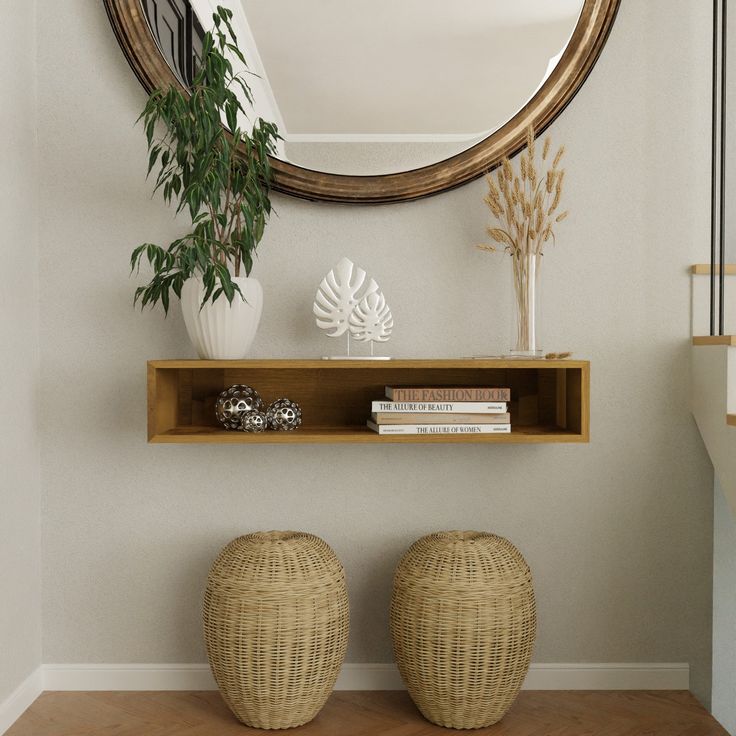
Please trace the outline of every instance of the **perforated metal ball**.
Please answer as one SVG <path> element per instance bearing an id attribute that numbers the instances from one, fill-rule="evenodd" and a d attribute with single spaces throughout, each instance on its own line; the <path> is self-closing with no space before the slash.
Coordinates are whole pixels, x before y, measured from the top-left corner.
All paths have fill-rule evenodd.
<path id="1" fill-rule="evenodd" d="M 242 431 L 254 433 L 263 432 L 267 427 L 267 423 L 266 414 L 260 411 L 252 411 L 243 415 L 240 427 Z"/>
<path id="2" fill-rule="evenodd" d="M 302 414 L 300 406 L 296 403 L 287 398 L 280 398 L 269 405 L 266 414 L 269 429 L 280 431 L 288 431 L 296 429 L 302 423 Z"/>
<path id="3" fill-rule="evenodd" d="M 251 411 L 262 411 L 264 404 L 258 392 L 250 386 L 240 384 L 236 384 L 221 392 L 216 401 L 215 410 L 218 420 L 229 430 L 240 429 L 243 416 Z"/>

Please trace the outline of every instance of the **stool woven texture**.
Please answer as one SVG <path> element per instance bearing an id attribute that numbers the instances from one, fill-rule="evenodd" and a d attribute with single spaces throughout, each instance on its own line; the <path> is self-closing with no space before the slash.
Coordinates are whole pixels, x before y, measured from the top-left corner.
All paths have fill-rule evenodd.
<path id="1" fill-rule="evenodd" d="M 422 714 L 433 723 L 450 728 L 465 729 L 485 727 L 501 720 L 517 696 L 529 668 L 536 631 L 536 610 L 530 570 L 520 552 L 506 539 L 489 533 L 469 531 L 433 533 L 416 541 L 401 560 L 395 574 L 391 607 L 391 629 L 395 658 L 410 695 Z"/>
<path id="2" fill-rule="evenodd" d="M 346 652 L 349 623 L 348 601 L 343 568 L 332 549 L 319 537 L 301 532 L 261 532 L 238 537 L 224 548 L 214 563 L 208 577 L 203 613 L 204 635 L 210 667 L 225 701 L 237 718 L 249 727 L 277 729 L 299 726 L 313 719 L 323 706 L 333 688 Z"/>

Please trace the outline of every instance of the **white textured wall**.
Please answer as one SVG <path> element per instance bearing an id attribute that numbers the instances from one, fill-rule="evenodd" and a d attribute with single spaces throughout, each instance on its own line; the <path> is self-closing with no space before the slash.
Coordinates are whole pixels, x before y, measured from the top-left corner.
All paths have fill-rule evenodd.
<path id="1" fill-rule="evenodd" d="M 3 344 L 0 364 L 0 536 L 0 703 L 40 664 L 41 641 L 40 544 L 40 494 L 37 425 L 37 397 L 39 370 L 38 332 L 38 292 L 36 122 L 35 89 L 35 2 L 3 2 L 0 29 L 0 138 L 0 247 L 2 252 L 0 287 L 0 338 Z"/>
<path id="2" fill-rule="evenodd" d="M 146 98 L 116 44 L 100 3 L 71 0 L 46 6 L 39 20 L 42 181 L 41 237 L 43 421 L 45 495 L 44 658 L 46 662 L 193 662 L 205 659 L 198 620 L 206 570 L 220 546 L 239 533 L 255 529 L 302 528 L 326 537 L 346 565 L 352 600 L 351 661 L 390 661 L 387 614 L 392 569 L 403 550 L 422 533 L 442 528 L 486 528 L 507 536 L 521 548 L 534 570 L 540 625 L 536 662 L 691 662 L 694 692 L 707 700 L 710 679 L 712 470 L 687 407 L 689 264 L 704 259 L 708 238 L 709 24 L 707 4 L 682 0 L 624 1 L 610 41 L 585 86 L 551 130 L 569 148 L 567 201 L 573 212 L 544 262 L 544 305 L 548 349 L 570 349 L 592 360 L 592 442 L 583 446 L 155 446 L 145 444 L 145 359 L 192 356 L 179 314 L 134 313 L 126 260 L 132 247 L 145 240 L 167 242 L 181 230 L 144 181 L 146 157 L 143 133 L 131 126 Z M 310 304 L 319 279 L 344 253 L 372 272 L 390 299 L 397 325 L 390 349 L 401 356 L 447 356 L 486 353 L 505 343 L 509 314 L 508 263 L 473 250 L 486 222 L 481 181 L 417 203 L 364 209 L 311 204 L 280 197 L 256 268 L 266 292 L 264 319 L 254 347 L 255 356 L 316 356 L 333 348 L 311 323 Z"/>
<path id="3" fill-rule="evenodd" d="M 714 556 L 713 599 L 713 674 L 712 707 L 713 714 L 731 734 L 736 734 L 736 520 L 717 480 L 714 485 Z"/>

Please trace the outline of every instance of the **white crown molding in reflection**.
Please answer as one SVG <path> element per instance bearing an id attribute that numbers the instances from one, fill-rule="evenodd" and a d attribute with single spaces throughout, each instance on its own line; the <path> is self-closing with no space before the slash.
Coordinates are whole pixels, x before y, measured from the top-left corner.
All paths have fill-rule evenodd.
<path id="1" fill-rule="evenodd" d="M 294 133 L 284 136 L 287 143 L 407 143 L 436 143 L 461 142 L 476 143 L 489 135 L 490 131 L 480 133 L 473 134 L 453 133 L 431 133 L 425 134 L 411 133 L 407 134 L 401 133 L 357 133 L 353 134 L 335 133 Z"/>

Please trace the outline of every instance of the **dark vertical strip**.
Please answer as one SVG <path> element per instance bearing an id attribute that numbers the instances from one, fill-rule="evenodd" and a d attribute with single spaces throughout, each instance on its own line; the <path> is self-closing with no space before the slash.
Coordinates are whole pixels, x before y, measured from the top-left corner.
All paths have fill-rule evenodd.
<path id="1" fill-rule="evenodd" d="M 722 0 L 721 11 L 721 82 L 720 105 L 720 182 L 719 227 L 719 335 L 724 335 L 725 297 L 724 299 L 725 285 L 725 201 L 726 179 L 726 126 L 727 106 L 726 102 L 727 82 L 727 0 Z"/>
<path id="2" fill-rule="evenodd" d="M 711 179 L 711 241 L 710 264 L 710 309 L 709 313 L 710 325 L 710 335 L 715 335 L 716 257 L 717 177 L 717 142 L 718 128 L 717 124 L 718 116 L 717 86 L 718 82 L 718 10 L 719 0 L 713 0 L 712 76 L 712 136 Z"/>
<path id="3" fill-rule="evenodd" d="M 191 88 L 193 79 L 192 50 L 192 31 L 193 23 L 192 19 L 194 14 L 190 3 L 188 1 L 185 5 L 184 32 L 185 36 L 184 47 L 184 66 L 183 73 L 187 87 Z"/>

